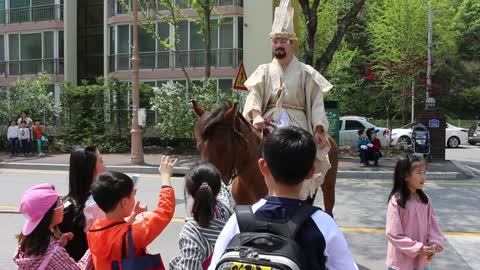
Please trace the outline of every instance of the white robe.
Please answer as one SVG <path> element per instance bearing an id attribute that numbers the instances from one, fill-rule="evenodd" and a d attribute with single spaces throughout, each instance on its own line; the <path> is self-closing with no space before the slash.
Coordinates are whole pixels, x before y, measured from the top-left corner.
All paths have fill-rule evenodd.
<path id="1" fill-rule="evenodd" d="M 328 122 L 324 108 L 323 93 L 328 91 L 333 87 L 321 74 L 312 67 L 300 62 L 294 55 L 285 71 L 275 58 L 271 63 L 260 65 L 252 75 L 246 80 L 245 85 L 249 90 L 244 109 L 244 114 L 247 119 L 251 119 L 251 110 L 258 110 L 265 119 L 270 118 L 275 121 L 280 126 L 286 126 L 291 125 L 303 128 L 313 135 L 317 126 L 322 126 L 326 134 L 328 130 Z M 329 145 L 322 149 L 317 147 L 317 151 L 315 163 L 316 170 L 313 179 L 305 181 L 304 188 L 302 194 L 303 198 L 314 194 L 316 190 L 323 182 L 326 173 L 331 166 L 328 157 L 328 152 L 331 146 Z"/>

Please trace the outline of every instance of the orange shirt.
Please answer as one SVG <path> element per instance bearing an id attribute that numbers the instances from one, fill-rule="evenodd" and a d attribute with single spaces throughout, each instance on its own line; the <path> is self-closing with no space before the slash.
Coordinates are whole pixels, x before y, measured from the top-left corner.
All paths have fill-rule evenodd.
<path id="1" fill-rule="evenodd" d="M 135 251 L 135 255 L 140 255 L 145 254 L 145 249 L 165 228 L 170 222 L 173 217 L 175 209 L 175 197 L 173 187 L 165 186 L 160 189 L 158 206 L 153 212 L 145 217 L 141 222 L 132 225 L 127 223 L 123 223 L 107 228 L 110 225 L 124 221 L 123 219 L 108 219 L 98 220 L 91 226 L 87 236 L 88 243 L 92 256 L 94 268 L 100 270 L 107 270 L 111 269 L 112 260 L 121 260 L 121 250 L 122 244 L 125 234 L 131 225 Z"/>
<path id="2" fill-rule="evenodd" d="M 42 127 L 40 125 L 36 125 L 32 128 L 34 128 L 34 135 L 36 139 L 40 139 L 42 136 Z"/>

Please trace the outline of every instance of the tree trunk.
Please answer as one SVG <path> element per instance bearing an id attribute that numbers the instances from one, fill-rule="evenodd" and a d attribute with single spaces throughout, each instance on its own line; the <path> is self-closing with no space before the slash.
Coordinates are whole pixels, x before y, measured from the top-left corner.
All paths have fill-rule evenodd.
<path id="1" fill-rule="evenodd" d="M 338 48 L 344 36 L 348 29 L 353 23 L 358 14 L 363 7 L 366 0 L 357 0 L 347 14 L 337 22 L 337 28 L 335 33 L 327 48 L 320 58 L 316 61 L 315 65 L 315 69 L 319 71 L 320 73 L 324 73 L 328 66 L 332 60 L 334 55 Z"/>
<path id="2" fill-rule="evenodd" d="M 310 0 L 298 0 L 302 8 L 302 12 L 305 18 L 306 22 L 307 34 L 306 41 L 304 44 L 304 62 L 309 65 L 313 65 L 313 61 L 315 45 L 315 38 L 317 30 L 318 20 L 317 10 L 319 5 L 320 0 L 314 0 L 310 8 Z"/>

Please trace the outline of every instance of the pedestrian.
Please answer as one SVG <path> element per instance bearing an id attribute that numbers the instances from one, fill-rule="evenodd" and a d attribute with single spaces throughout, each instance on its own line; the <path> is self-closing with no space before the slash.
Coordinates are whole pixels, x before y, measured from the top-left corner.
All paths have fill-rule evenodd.
<path id="1" fill-rule="evenodd" d="M 219 234 L 233 212 L 227 205 L 228 202 L 222 202 L 218 197 L 221 190 L 221 176 L 217 169 L 211 164 L 207 162 L 201 162 L 193 167 L 188 173 L 185 178 L 185 193 L 193 198 L 193 204 L 191 210 L 191 216 L 186 218 L 186 222 L 180 234 L 179 244 L 180 248 L 180 255 L 173 258 L 170 262 L 169 269 L 174 270 L 207 269 L 209 265 L 214 246 Z"/>
<path id="2" fill-rule="evenodd" d="M 31 155 L 30 142 L 30 130 L 26 127 L 27 123 L 24 119 L 20 122 L 19 135 L 19 139 L 22 145 L 22 149 L 25 157 L 27 157 L 29 155 Z"/>
<path id="3" fill-rule="evenodd" d="M 367 136 L 364 128 L 360 128 L 357 132 L 358 133 L 357 146 L 357 150 L 359 153 L 361 166 L 364 167 L 369 165 L 368 158 L 368 149 L 372 147 L 374 147 L 373 146 Z"/>
<path id="4" fill-rule="evenodd" d="M 15 120 L 10 120 L 9 122 L 9 126 L 7 130 L 7 138 L 10 143 L 11 149 L 11 153 L 10 157 L 13 157 L 17 155 L 18 149 L 17 150 L 19 141 L 18 137 L 19 133 L 19 129 Z"/>
<path id="5" fill-rule="evenodd" d="M 27 219 L 23 226 L 21 233 L 17 236 L 18 240 L 18 248 L 13 260 L 20 270 L 42 270 L 46 269 L 51 270 L 69 270 L 92 269 L 92 263 L 90 251 L 85 252 L 81 260 L 77 263 L 74 259 L 70 257 L 64 247 L 66 243 L 73 237 L 71 233 L 62 234 L 57 226 L 63 220 L 63 204 L 60 196 L 53 186 L 45 183 L 30 187 L 23 195 L 20 205 L 20 211 Z"/>
<path id="6" fill-rule="evenodd" d="M 32 147 L 33 140 L 34 136 L 33 131 L 33 120 L 28 116 L 28 112 L 26 111 L 22 111 L 20 117 L 17 122 L 20 123 L 23 121 L 27 122 L 26 123 L 26 127 L 29 129 L 30 135 L 29 149 L 33 148 Z M 32 155 L 31 149 L 28 154 L 31 155 Z"/>
<path id="7" fill-rule="evenodd" d="M 90 189 L 97 176 L 101 173 L 105 171 L 105 167 L 102 156 L 98 149 L 93 145 L 90 146 L 77 148 L 70 154 L 69 171 L 69 191 L 65 198 L 65 216 L 62 223 L 59 226 L 62 232 L 73 232 L 74 238 L 67 244 L 66 248 L 69 254 L 77 261 L 82 257 L 84 253 L 88 248 L 86 232 L 92 223 L 97 219 L 105 218 L 104 212 L 97 206 L 90 193 Z"/>
<path id="8" fill-rule="evenodd" d="M 147 215 L 139 222 L 135 224 L 130 224 L 124 221 L 140 203 L 135 204 L 135 197 L 136 189 L 131 178 L 123 173 L 115 172 L 105 172 L 99 175 L 91 189 L 92 194 L 94 199 L 98 205 L 106 214 L 106 219 L 96 220 L 89 230 L 87 234 L 88 245 L 91 251 L 95 269 L 111 269 L 113 263 L 119 263 L 122 259 L 122 244 L 125 240 L 127 232 L 131 233 L 132 240 L 127 240 L 133 245 L 135 256 L 146 256 L 146 248 L 166 227 L 172 219 L 175 209 L 175 197 L 170 178 L 176 161 L 162 155 L 159 170 L 162 187 L 160 188 L 157 207 L 154 211 Z M 132 269 L 139 269 L 132 265 Z M 129 248 L 128 252 L 132 252 Z"/>
<path id="9" fill-rule="evenodd" d="M 374 161 L 374 165 L 378 167 L 378 160 L 383 156 L 381 152 L 380 151 L 382 147 L 380 140 L 377 138 L 377 134 L 380 130 L 376 128 L 368 128 L 366 132 L 368 138 L 372 145 L 373 146 L 368 148 L 368 160 Z"/>
<path id="10" fill-rule="evenodd" d="M 394 182 L 392 190 L 389 196 L 386 224 L 386 233 L 388 241 L 387 258 L 386 263 L 389 270 L 402 270 L 407 269 L 430 270 L 429 264 L 435 254 L 444 250 L 444 239 L 441 232 L 431 200 L 423 190 L 424 185 L 426 181 L 426 162 L 418 156 L 405 157 L 407 158 L 401 158 L 396 165 L 394 175 Z"/>
<path id="11" fill-rule="evenodd" d="M 20 123 L 23 121 L 27 122 L 26 123 L 26 127 L 30 129 L 33 127 L 33 122 L 31 118 L 29 117 L 28 116 L 28 112 L 26 111 L 22 111 L 20 117 L 17 122 Z"/>
<path id="12" fill-rule="evenodd" d="M 41 122 L 40 120 L 36 120 L 35 119 L 33 128 L 34 138 L 35 139 L 37 144 L 38 156 L 41 157 L 45 155 L 42 150 L 42 144 L 45 137 L 44 138 L 43 130 L 43 126 L 41 126 Z"/>
<path id="13" fill-rule="evenodd" d="M 313 136 L 308 132 L 298 127 L 291 126 L 284 128 L 277 128 L 265 139 L 263 147 L 263 158 L 259 159 L 258 165 L 267 185 L 269 194 L 249 208 L 258 219 L 284 224 L 292 219 L 306 204 L 302 197 L 304 181 L 313 181 L 311 178 L 315 172 L 314 162 L 316 157 L 316 146 Z M 331 269 L 354 270 L 358 268 L 354 262 L 345 239 L 340 229 L 331 216 L 319 209 L 314 211 L 299 228 L 294 239 L 306 260 L 306 269 Z M 214 270 L 218 265 L 228 246 L 232 249 L 231 242 L 235 235 L 243 233 L 239 228 L 237 212 L 229 219 L 219 236 L 217 240 L 209 269 Z M 272 241 L 258 240 L 258 247 L 263 247 L 267 249 L 269 245 L 276 245 Z M 242 238 L 239 242 L 256 244 L 252 234 L 248 241 Z M 267 232 L 270 226 L 265 226 L 261 232 Z M 278 263 L 278 257 L 276 261 L 264 263 Z M 244 224 L 247 229 L 250 224 Z M 247 251 L 246 254 L 254 254 Z M 307 204 L 306 207 L 313 207 Z M 274 267 L 264 267 L 269 269 Z"/>

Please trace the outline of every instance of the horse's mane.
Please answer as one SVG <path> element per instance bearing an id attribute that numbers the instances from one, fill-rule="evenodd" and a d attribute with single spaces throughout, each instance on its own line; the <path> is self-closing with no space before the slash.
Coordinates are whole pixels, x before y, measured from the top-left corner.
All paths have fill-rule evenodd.
<path id="1" fill-rule="evenodd" d="M 204 141 L 209 138 L 212 132 L 215 128 L 219 126 L 225 127 L 228 125 L 224 121 L 224 115 L 230 108 L 229 104 L 224 104 L 211 111 L 206 112 L 201 118 L 197 126 L 199 134 Z M 245 124 L 250 125 L 248 121 L 244 118 L 242 114 L 237 111 L 235 113 L 235 122 L 237 118 Z M 240 127 L 230 126 L 235 130 Z"/>

